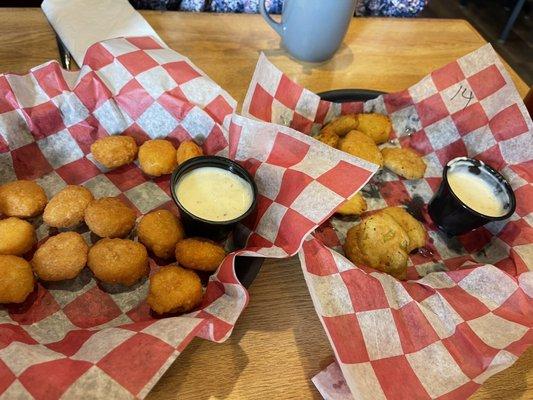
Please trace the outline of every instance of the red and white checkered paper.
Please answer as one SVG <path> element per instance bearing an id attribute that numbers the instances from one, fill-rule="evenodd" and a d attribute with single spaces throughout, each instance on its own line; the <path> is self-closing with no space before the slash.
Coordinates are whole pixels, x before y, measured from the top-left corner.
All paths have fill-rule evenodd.
<path id="1" fill-rule="evenodd" d="M 315 134 L 322 125 L 337 115 L 352 112 L 375 112 L 389 115 L 394 126 L 393 144 L 412 148 L 422 155 L 428 166 L 424 179 L 405 180 L 385 170 L 379 172 L 363 190 L 368 200 L 370 212 L 388 206 L 406 205 L 419 211 L 429 233 L 429 244 L 425 250 L 410 256 L 407 283 L 375 270 L 356 266 L 341 255 L 345 232 L 355 222 L 333 218 L 308 237 L 299 255 L 304 273 L 316 310 L 328 336 L 351 393 L 358 399 L 463 399 L 473 393 L 487 378 L 511 365 L 532 342 L 533 301 L 533 244 L 533 124 L 506 70 L 491 47 L 487 45 L 435 71 L 410 88 L 398 93 L 387 94 L 370 101 L 336 104 L 320 100 L 318 96 L 294 82 L 261 55 L 245 101 L 242 114 L 289 126 L 308 134 Z M 490 224 L 457 238 L 449 239 L 437 231 L 426 214 L 425 207 L 440 184 L 444 163 L 457 156 L 469 156 L 484 160 L 504 174 L 512 185 L 517 199 L 516 213 L 508 220 Z M 328 398 L 347 398 L 333 366 L 314 379 Z"/>
<path id="2" fill-rule="evenodd" d="M 0 184 L 17 179 L 35 179 L 52 196 L 68 184 L 81 184 L 90 189 L 96 197 L 119 196 L 137 210 L 139 216 L 154 209 L 167 208 L 177 212 L 170 198 L 169 176 L 151 179 L 143 174 L 136 163 L 109 171 L 93 160 L 89 145 L 99 138 L 115 134 L 131 135 L 140 143 L 150 138 L 166 137 L 176 144 L 191 137 L 203 147 L 204 153 L 228 156 L 240 162 L 255 178 L 260 194 L 257 211 L 239 231 L 246 248 L 229 254 L 209 281 L 203 303 L 197 311 L 181 317 L 155 318 L 144 301 L 148 289 L 146 281 L 129 290 L 103 290 L 87 269 L 72 282 L 40 283 L 24 304 L 0 307 L 0 397 L 45 399 L 120 398 L 144 397 L 194 336 L 219 342 L 226 339 L 248 301 L 248 294 L 236 278 L 233 264 L 236 256 L 286 257 L 298 251 L 307 235 L 329 217 L 335 208 L 363 186 L 375 172 L 374 166 L 330 148 L 290 128 L 234 116 L 236 102 L 186 58 L 147 37 L 113 39 L 91 46 L 79 73 L 63 71 L 55 61 L 34 68 L 26 75 L 0 74 Z M 36 226 L 40 245 L 53 232 L 38 218 L 31 222 Z M 79 230 L 90 244 L 94 239 L 85 227 Z M 152 273 L 159 267 L 151 260 Z"/>

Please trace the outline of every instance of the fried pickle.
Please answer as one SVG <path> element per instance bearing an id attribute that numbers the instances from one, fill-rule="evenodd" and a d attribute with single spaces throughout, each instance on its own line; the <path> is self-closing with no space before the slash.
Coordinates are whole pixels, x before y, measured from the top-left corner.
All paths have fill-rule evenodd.
<path id="1" fill-rule="evenodd" d="M 45 208 L 43 215 L 43 221 L 48 225 L 52 227 L 63 228 L 70 228 L 75 226 L 83 221 L 85 210 L 89 204 L 94 198 L 91 192 L 85 187 L 73 185 L 69 185 L 63 189 L 52 198 Z"/>
<path id="2" fill-rule="evenodd" d="M 100 199 L 94 200 L 88 205 L 85 211 L 84 218 L 87 225 L 92 232 L 101 237 L 107 237 L 111 238 L 127 236 L 135 225 L 136 214 L 134 210 L 121 200 L 115 197 L 105 197 Z"/>
<path id="3" fill-rule="evenodd" d="M 424 161 L 416 152 L 409 148 L 384 148 L 381 152 L 383 156 L 384 166 L 393 172 L 407 179 L 419 179 L 423 177 L 427 166 Z"/>
<path id="4" fill-rule="evenodd" d="M 392 217 L 402 228 L 407 234 L 409 238 L 409 243 L 407 247 L 407 252 L 409 253 L 418 248 L 425 246 L 427 238 L 426 231 L 421 223 L 417 220 L 402 207 L 388 207 L 380 211 Z"/>
<path id="5" fill-rule="evenodd" d="M 114 135 L 96 140 L 91 146 L 91 152 L 95 159 L 101 164 L 110 169 L 116 168 L 133 162 L 137 155 L 138 147 L 133 137 L 127 136 Z"/>
<path id="6" fill-rule="evenodd" d="M 174 255 L 177 242 L 185 238 L 184 230 L 179 219 L 174 214 L 167 210 L 158 210 L 149 213 L 143 216 L 138 225 L 137 232 L 139 237 L 139 241 L 142 243 L 158 257 L 165 259 L 171 258 Z"/>
<path id="7" fill-rule="evenodd" d="M 391 131 L 392 131 L 392 126 L 390 118 L 386 115 L 374 113 L 362 113 L 357 115 L 357 130 L 362 132 L 368 136 L 377 144 L 381 144 L 386 142 L 389 140 Z"/>
<path id="8" fill-rule="evenodd" d="M 207 239 L 195 238 L 189 238 L 180 241 L 177 243 L 175 251 L 176 259 L 181 266 L 191 269 L 205 271 L 215 271 L 226 256 L 225 251 L 223 247 Z"/>
<path id="9" fill-rule="evenodd" d="M 74 232 L 64 232 L 51 237 L 43 244 L 36 251 L 31 262 L 32 267 L 36 275 L 43 281 L 58 281 L 72 279 L 76 277 L 86 265 L 89 248 L 82 236 L 78 233 Z"/>
<path id="10" fill-rule="evenodd" d="M 157 314 L 172 313 L 184 313 L 190 311 L 195 308 L 201 303 L 203 292 L 200 279 L 194 271 L 175 266 L 169 265 L 161 268 L 150 277 L 149 291 L 147 299 L 148 304 Z"/>
<path id="11" fill-rule="evenodd" d="M 149 270 L 148 261 L 148 255 L 145 246 L 140 243 L 125 239 L 110 239 L 106 238 L 97 242 L 89 251 L 87 264 L 97 279 L 103 282 L 111 284 L 120 284 L 126 286 L 131 286 L 147 275 Z"/>
<path id="12" fill-rule="evenodd" d="M 23 218 L 27 218 L 36 216 L 42 213 L 47 203 L 47 197 L 42 187 L 33 181 L 25 180 L 17 180 L 0 186 L 0 213 L 9 216 Z"/>
<path id="13" fill-rule="evenodd" d="M 358 128 L 358 122 L 356 114 L 346 114 L 335 118 L 327 124 L 321 129 L 320 134 L 326 137 L 334 135 L 341 137 L 345 136 L 349 132 Z"/>
<path id="14" fill-rule="evenodd" d="M 356 216 L 362 214 L 367 208 L 367 204 L 364 198 L 361 193 L 357 193 L 349 199 L 339 207 L 336 211 L 336 213 L 347 216 L 350 215 Z"/>
<path id="15" fill-rule="evenodd" d="M 357 157 L 368 161 L 382 167 L 383 165 L 383 159 L 379 149 L 370 137 L 359 131 L 354 130 L 349 132 L 346 136 L 339 141 L 339 149 Z"/>
<path id="16" fill-rule="evenodd" d="M 14 217 L 10 217 L 0 221 L 0 255 L 10 255 L 21 256 L 30 250 L 36 242 L 36 232 L 32 225 L 27 221 Z"/>

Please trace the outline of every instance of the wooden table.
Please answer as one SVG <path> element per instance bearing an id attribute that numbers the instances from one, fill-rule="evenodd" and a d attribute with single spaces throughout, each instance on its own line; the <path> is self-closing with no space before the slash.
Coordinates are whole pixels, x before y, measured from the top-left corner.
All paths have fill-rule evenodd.
<path id="1" fill-rule="evenodd" d="M 483 45 L 485 41 L 467 22 L 460 20 L 432 20 L 354 19 L 342 47 L 333 60 L 319 65 L 300 63 L 290 58 L 280 47 L 279 39 L 259 16 L 144 12 L 145 17 L 170 47 L 186 55 L 241 103 L 259 54 L 262 50 L 271 61 L 307 88 L 316 91 L 347 87 L 394 91 L 406 88 L 431 71 Z M 249 306 L 238 322 L 231 338 L 222 345 L 195 339 L 150 393 L 149 399 L 207 399 L 320 398 L 309 379 L 333 360 L 332 351 L 313 308 L 298 261 L 294 259 L 267 261 L 250 290 L 251 298 Z M 0 71 L 23 72 L 35 65 L 58 57 L 54 36 L 40 10 L 36 9 L 0 10 Z M 533 397 L 533 350 L 529 349 L 514 366 L 488 380 L 472 398 L 477 399 L 516 399 Z M 523 97 L 529 88 L 514 72 L 510 70 L 519 91 Z"/>

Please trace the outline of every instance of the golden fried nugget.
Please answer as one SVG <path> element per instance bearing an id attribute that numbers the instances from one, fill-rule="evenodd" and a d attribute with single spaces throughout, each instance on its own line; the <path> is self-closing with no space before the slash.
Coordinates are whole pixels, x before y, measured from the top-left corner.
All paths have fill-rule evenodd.
<path id="1" fill-rule="evenodd" d="M 223 247 L 209 240 L 200 238 L 190 238 L 182 240 L 177 243 L 175 251 L 176 259 L 180 265 L 191 269 L 205 271 L 215 271 L 226 256 L 226 254 Z"/>
<path id="2" fill-rule="evenodd" d="M 91 192 L 85 187 L 73 185 L 69 185 L 63 189 L 52 198 L 45 208 L 43 215 L 43 221 L 48 225 L 52 227 L 63 228 L 68 228 L 76 226 L 83 221 L 85 210 L 89 204 L 94 198 Z"/>
<path id="3" fill-rule="evenodd" d="M 326 136 L 336 135 L 340 137 L 344 136 L 349 132 L 358 128 L 358 123 L 356 114 L 345 114 L 347 115 L 342 115 L 334 119 L 327 124 L 323 127 L 320 133 L 321 135 Z"/>
<path id="4" fill-rule="evenodd" d="M 383 166 L 383 159 L 379 149 L 371 138 L 359 131 L 350 131 L 344 138 L 339 141 L 339 149 L 357 157 L 378 165 L 381 167 Z"/>
<path id="5" fill-rule="evenodd" d="M 424 161 L 416 152 L 409 148 L 385 148 L 381 150 L 384 162 L 384 166 L 393 172 L 407 179 L 419 179 L 423 177 L 427 166 Z"/>
<path id="6" fill-rule="evenodd" d="M 386 142 L 389 140 L 392 129 L 391 121 L 389 117 L 385 115 L 374 113 L 365 113 L 361 114 L 357 114 L 357 119 L 358 125 L 356 129 L 364 133 L 368 136 L 377 144 L 381 144 Z"/>
<path id="7" fill-rule="evenodd" d="M 314 138 L 332 147 L 336 148 L 340 139 L 338 135 L 334 134 L 319 134 Z"/>
<path id="8" fill-rule="evenodd" d="M 84 219 L 86 224 L 92 232 L 101 237 L 107 237 L 111 238 L 127 236 L 135 225 L 136 215 L 135 211 L 120 199 L 115 197 L 106 197 L 91 201 L 85 210 Z"/>
<path id="9" fill-rule="evenodd" d="M 89 250 L 87 264 L 97 279 L 103 282 L 111 284 L 120 284 L 126 286 L 131 286 L 147 275 L 149 271 L 147 249 L 140 243 L 125 239 L 110 239 L 106 238 L 99 241 Z"/>
<path id="10" fill-rule="evenodd" d="M 24 302 L 29 294 L 33 291 L 35 280 L 29 263 L 22 258 L 11 255 L 0 255 L 0 303 L 20 303 Z"/>
<path id="11" fill-rule="evenodd" d="M 361 263 L 389 274 L 399 279 L 405 279 L 408 259 L 408 255 L 406 250 L 409 244 L 409 238 L 407 234 L 393 218 L 386 214 L 380 213 L 376 213 L 348 231 L 344 249 L 346 256 L 354 263 Z"/>
<path id="12" fill-rule="evenodd" d="M 176 150 L 170 141 L 161 139 L 157 139 L 155 140 L 149 140 L 142 144 L 139 150 L 139 154 L 138 156 L 141 169 L 147 174 L 156 177 L 166 174 L 172 173 L 177 164 Z"/>
<path id="13" fill-rule="evenodd" d="M 203 149 L 197 145 L 193 140 L 187 140 L 180 143 L 176 153 L 177 160 L 177 164 L 179 165 L 190 159 L 203 155 Z"/>
<path id="14" fill-rule="evenodd" d="M 28 222 L 15 217 L 10 217 L 0 221 L 0 255 L 13 255 L 20 256 L 31 250 L 36 241 L 36 232 L 32 225 Z"/>
<path id="15" fill-rule="evenodd" d="M 31 262 L 32 267 L 36 275 L 43 281 L 58 281 L 72 279 L 76 277 L 86 265 L 89 248 L 82 236 L 78 233 L 74 232 L 64 232 L 51 237 L 43 244 L 36 251 Z"/>
<path id="16" fill-rule="evenodd" d="M 158 257 L 166 259 L 171 258 L 174 254 L 177 242 L 185 238 L 184 230 L 179 219 L 174 214 L 167 210 L 158 210 L 149 213 L 143 216 L 138 225 L 137 232 L 139 237 L 139 241 L 142 243 Z"/>
<path id="17" fill-rule="evenodd" d="M 359 215 L 363 213 L 367 208 L 367 204 L 364 198 L 361 193 L 357 193 L 349 199 L 339 207 L 335 212 L 342 215 Z"/>
<path id="18" fill-rule="evenodd" d="M 147 299 L 148 304 L 157 314 L 172 313 L 184 313 L 190 311 L 199 305 L 202 300 L 203 292 L 200 279 L 194 271 L 184 269 L 178 266 L 165 266 L 160 269 L 150 277 L 149 292 Z"/>
<path id="19" fill-rule="evenodd" d="M 388 207 L 380 211 L 392 217 L 402 228 L 407 234 L 409 238 L 409 244 L 407 247 L 407 252 L 409 253 L 415 249 L 425 246 L 427 238 L 426 231 L 421 223 L 402 207 Z"/>
<path id="20" fill-rule="evenodd" d="M 25 180 L 17 180 L 0 186 L 0 213 L 9 216 L 24 218 L 34 217 L 42 213 L 47 203 L 47 197 L 43 189 L 36 182 Z"/>
<path id="21" fill-rule="evenodd" d="M 116 168 L 133 162 L 137 155 L 138 147 L 133 137 L 114 135 L 99 139 L 91 145 L 91 152 L 96 160 L 107 168 Z"/>

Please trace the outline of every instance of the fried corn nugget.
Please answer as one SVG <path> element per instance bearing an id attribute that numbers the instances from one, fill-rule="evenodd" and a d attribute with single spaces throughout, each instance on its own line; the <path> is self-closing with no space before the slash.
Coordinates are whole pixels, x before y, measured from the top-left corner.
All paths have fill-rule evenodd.
<path id="1" fill-rule="evenodd" d="M 367 208 L 367 204 L 364 198 L 361 193 L 356 193 L 356 194 L 340 206 L 336 211 L 338 214 L 345 215 L 359 215 L 363 213 Z"/>
<path id="2" fill-rule="evenodd" d="M 107 168 L 113 169 L 133 162 L 137 155 L 138 147 L 133 137 L 114 135 L 99 139 L 91 145 L 91 152 L 96 160 Z"/>
<path id="3" fill-rule="evenodd" d="M 193 140 L 187 140 L 179 144 L 176 154 L 177 160 L 177 164 L 179 165 L 192 158 L 198 157 L 203 155 L 203 151 Z"/>
<path id="4" fill-rule="evenodd" d="M 407 234 L 395 220 L 388 215 L 381 213 L 377 213 L 365 219 L 361 224 L 350 229 L 347 234 L 347 238 L 344 247 L 345 254 L 354 263 L 361 263 L 389 274 L 399 279 L 405 279 L 408 259 L 408 255 L 406 250 L 409 244 L 409 238 Z"/>
<path id="5" fill-rule="evenodd" d="M 84 219 L 86 224 L 92 232 L 101 237 L 105 237 L 114 238 L 127 236 L 135 224 L 136 214 L 134 210 L 121 200 L 115 197 L 106 197 L 91 201 L 85 210 Z"/>
<path id="6" fill-rule="evenodd" d="M 385 115 L 381 114 L 373 113 L 364 113 L 360 114 L 357 114 L 357 123 L 358 121 L 357 130 L 358 130 L 364 133 L 368 136 L 377 144 L 381 144 L 386 142 L 389 140 L 392 129 L 392 125 L 389 117 Z"/>
<path id="7" fill-rule="evenodd" d="M 9 303 L 20 303 L 24 302 L 29 294 L 33 291 L 35 280 L 29 263 L 22 258 L 11 255 L 0 255 L 0 303 L 6 304 Z"/>
<path id="8" fill-rule="evenodd" d="M 52 198 L 45 208 L 43 215 L 43 220 L 48 226 L 59 228 L 68 228 L 76 226 L 83 221 L 85 210 L 89 204 L 94 198 L 91 192 L 85 187 L 73 185 L 69 185 L 63 189 Z"/>
<path id="9" fill-rule="evenodd" d="M 28 222 L 15 217 L 10 217 L 0 221 L 0 255 L 11 255 L 20 256 L 31 250 L 36 241 L 36 232 L 32 225 Z"/>
<path id="10" fill-rule="evenodd" d="M 326 135 L 321 133 L 314 138 L 332 147 L 336 148 L 340 139 L 338 135 L 334 134 Z"/>
<path id="11" fill-rule="evenodd" d="M 167 210 L 157 210 L 144 215 L 140 221 L 137 229 L 139 240 L 142 243 L 158 257 L 165 259 L 171 258 L 174 254 L 177 242 L 185 237 L 183 226 L 179 220 L 174 214 Z"/>
<path id="12" fill-rule="evenodd" d="M 33 181 L 25 180 L 17 180 L 0 186 L 0 213 L 9 216 L 23 218 L 27 218 L 36 216 L 42 213 L 47 203 L 47 197 L 42 187 Z"/>
<path id="13" fill-rule="evenodd" d="M 75 278 L 86 265 L 89 248 L 82 236 L 78 233 L 74 232 L 64 232 L 51 237 L 43 244 L 36 251 L 31 262 L 32 267 L 36 275 L 43 281 L 60 281 Z"/>
<path id="14" fill-rule="evenodd" d="M 196 238 L 183 239 L 177 243 L 175 251 L 176 259 L 180 265 L 190 269 L 205 271 L 212 271 L 216 270 L 225 257 L 226 254 L 222 246 L 206 239 Z"/>
<path id="15" fill-rule="evenodd" d="M 149 271 L 147 249 L 140 243 L 125 239 L 106 239 L 99 240 L 89 251 L 87 264 L 97 279 L 103 282 L 111 284 L 120 284 L 126 286 L 131 286 L 147 275 Z"/>
<path id="16" fill-rule="evenodd" d="M 336 135 L 342 137 L 351 131 L 357 129 L 358 125 L 357 114 L 347 114 L 338 117 L 334 119 L 324 126 L 321 131 L 320 134 L 327 137 L 327 136 Z"/>
<path id="17" fill-rule="evenodd" d="M 184 313 L 190 311 L 198 306 L 202 300 L 203 292 L 200 279 L 194 271 L 184 269 L 178 266 L 165 266 L 160 269 L 150 277 L 149 290 L 147 302 L 151 309 L 159 314 L 170 313 Z"/>
<path id="18" fill-rule="evenodd" d="M 393 172 L 407 179 L 419 179 L 423 177 L 426 169 L 426 165 L 423 159 L 414 151 L 408 148 L 385 148 L 381 150 L 384 162 L 384 166 Z"/>
<path id="19" fill-rule="evenodd" d="M 157 177 L 166 174 L 172 173 L 177 164 L 176 150 L 170 141 L 161 139 L 154 140 L 149 140 L 142 144 L 139 150 L 138 158 L 141 168 L 146 174 Z"/>
<path id="20" fill-rule="evenodd" d="M 417 220 L 402 207 L 388 207 L 379 212 L 384 213 L 392 217 L 402 228 L 407 234 L 409 238 L 409 244 L 406 249 L 408 253 L 418 248 L 425 246 L 427 238 L 426 231 L 421 223 Z"/>
<path id="21" fill-rule="evenodd" d="M 370 137 L 359 131 L 350 131 L 344 138 L 339 141 L 339 149 L 357 157 L 368 161 L 382 167 L 383 165 L 383 158 L 379 149 Z"/>

